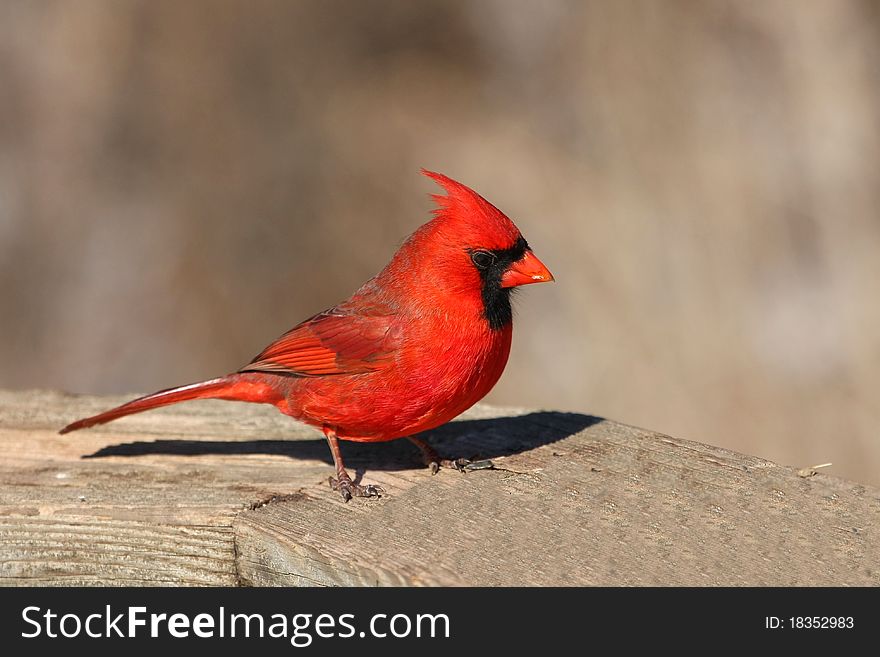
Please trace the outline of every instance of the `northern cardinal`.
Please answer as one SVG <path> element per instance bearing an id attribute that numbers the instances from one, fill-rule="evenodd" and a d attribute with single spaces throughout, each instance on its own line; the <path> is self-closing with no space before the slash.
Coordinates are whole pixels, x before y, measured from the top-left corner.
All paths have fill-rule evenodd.
<path id="1" fill-rule="evenodd" d="M 352 496 L 369 497 L 379 495 L 379 486 L 354 484 L 344 467 L 338 440 L 375 442 L 407 437 L 419 447 L 434 473 L 442 462 L 430 446 L 412 435 L 445 424 L 484 397 L 499 379 L 508 359 L 512 335 L 511 289 L 517 286 L 554 280 L 510 219 L 473 190 L 439 173 L 421 171 L 445 189 L 447 196 L 432 195 L 438 205 L 433 218 L 412 234 L 378 275 L 364 284 L 349 299 L 302 322 L 276 340 L 239 371 L 223 377 L 156 392 L 94 416 L 73 422 L 61 430 L 62 434 L 162 406 L 194 399 L 217 399 L 273 404 L 283 413 L 323 430 L 337 469 L 330 485 L 348 501 Z"/>

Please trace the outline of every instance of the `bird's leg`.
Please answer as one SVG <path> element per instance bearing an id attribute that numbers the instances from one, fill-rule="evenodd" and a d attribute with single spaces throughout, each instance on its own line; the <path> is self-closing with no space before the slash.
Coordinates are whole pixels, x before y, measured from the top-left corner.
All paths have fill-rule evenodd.
<path id="1" fill-rule="evenodd" d="M 329 481 L 332 489 L 340 492 L 346 503 L 353 497 L 380 497 L 383 491 L 381 487 L 374 485 L 359 485 L 354 483 L 344 467 L 337 435 L 335 431 L 327 426 L 323 430 L 333 457 L 336 470 L 336 478 L 330 476 Z"/>
<path id="2" fill-rule="evenodd" d="M 477 461 L 473 462 L 467 459 L 459 458 L 454 460 L 446 459 L 442 459 L 434 449 L 425 441 L 412 435 L 407 438 L 420 449 L 424 463 L 430 468 L 432 474 L 436 474 L 443 467 L 455 469 L 461 472 L 465 472 L 470 470 L 487 469 L 491 469 L 494 467 L 491 461 L 487 460 Z"/>

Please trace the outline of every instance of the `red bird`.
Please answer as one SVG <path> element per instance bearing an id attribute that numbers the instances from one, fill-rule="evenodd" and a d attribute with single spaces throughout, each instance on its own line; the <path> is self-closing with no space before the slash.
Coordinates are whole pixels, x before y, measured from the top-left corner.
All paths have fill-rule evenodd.
<path id="1" fill-rule="evenodd" d="M 273 404 L 283 413 L 323 430 L 335 462 L 336 476 L 329 481 L 345 498 L 379 496 L 378 486 L 354 484 L 343 465 L 338 439 L 375 443 L 408 436 L 420 449 L 434 473 L 442 463 L 430 445 L 412 435 L 445 424 L 484 397 L 499 379 L 508 359 L 512 335 L 511 289 L 521 285 L 554 280 L 510 219 L 473 190 L 443 175 L 422 170 L 446 190 L 447 196 L 433 195 L 438 204 L 434 218 L 415 231 L 396 253 L 389 264 L 345 301 L 306 320 L 276 340 L 241 370 L 223 377 L 152 393 L 97 415 L 74 422 L 60 431 L 66 433 L 162 406 L 193 399 L 217 399 Z"/>

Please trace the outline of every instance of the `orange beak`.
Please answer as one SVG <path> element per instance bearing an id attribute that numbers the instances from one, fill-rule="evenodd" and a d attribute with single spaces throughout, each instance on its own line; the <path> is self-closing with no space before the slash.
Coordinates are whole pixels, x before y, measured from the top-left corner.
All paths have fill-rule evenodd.
<path id="1" fill-rule="evenodd" d="M 512 264 L 503 274 L 501 280 L 501 288 L 507 288 L 534 283 L 545 282 L 550 282 L 555 280 L 553 276 L 543 263 L 528 249 L 522 259 Z"/>

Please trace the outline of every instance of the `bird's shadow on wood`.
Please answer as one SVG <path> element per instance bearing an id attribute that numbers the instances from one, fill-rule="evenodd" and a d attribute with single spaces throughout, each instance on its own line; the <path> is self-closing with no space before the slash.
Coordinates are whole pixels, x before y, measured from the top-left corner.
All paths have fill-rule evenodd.
<path id="1" fill-rule="evenodd" d="M 535 412 L 525 415 L 487 419 L 455 421 L 418 435 L 430 443 L 443 458 L 491 459 L 516 454 L 559 441 L 604 420 L 598 417 L 574 413 L 550 412 Z M 150 455 L 198 456 L 203 455 L 279 455 L 296 459 L 317 460 L 332 464 L 332 458 L 324 438 L 310 439 L 222 441 L 200 440 L 169 440 L 143 441 L 107 446 L 82 458 L 97 458 L 114 456 L 131 457 Z M 378 443 L 342 442 L 343 457 L 347 466 L 380 470 L 404 470 L 419 467 L 421 460 L 420 451 L 406 439 Z"/>

